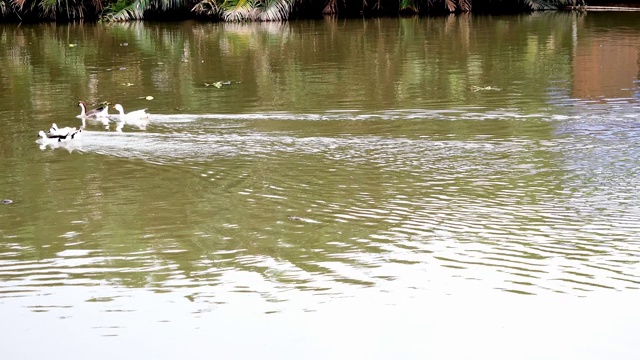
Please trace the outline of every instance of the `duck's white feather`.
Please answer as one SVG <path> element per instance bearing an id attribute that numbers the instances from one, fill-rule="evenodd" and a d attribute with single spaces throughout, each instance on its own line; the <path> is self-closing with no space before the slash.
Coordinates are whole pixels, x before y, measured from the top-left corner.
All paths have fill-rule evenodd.
<path id="1" fill-rule="evenodd" d="M 38 134 L 39 137 L 38 142 L 42 144 L 52 143 L 57 142 L 67 142 L 81 138 L 83 130 L 82 128 L 64 134 L 56 135 L 48 134 L 41 130 Z"/>
<path id="2" fill-rule="evenodd" d="M 136 110 L 125 114 L 123 107 L 119 104 L 115 104 L 114 108 L 120 113 L 118 119 L 119 123 L 135 126 L 143 130 L 145 129 L 149 122 L 149 115 L 146 111 L 146 109 Z M 122 127 L 120 125 L 120 130 Z"/>
<path id="3" fill-rule="evenodd" d="M 66 127 L 60 128 L 55 124 L 57 123 L 53 123 L 51 127 L 46 134 L 48 136 L 65 136 L 78 130 L 74 127 Z"/>
<path id="4" fill-rule="evenodd" d="M 66 136 L 49 136 L 43 131 L 39 131 L 39 137 L 36 143 L 38 143 L 41 150 L 45 150 L 48 146 L 53 149 L 61 147 L 67 149 L 70 153 L 75 149 L 80 148 L 81 142 L 82 129 L 75 130 L 77 131 Z"/>

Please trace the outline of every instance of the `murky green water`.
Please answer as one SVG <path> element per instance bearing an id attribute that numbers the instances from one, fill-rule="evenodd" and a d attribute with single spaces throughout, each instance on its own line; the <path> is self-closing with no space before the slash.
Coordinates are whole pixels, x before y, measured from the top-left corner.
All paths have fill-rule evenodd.
<path id="1" fill-rule="evenodd" d="M 636 358 L 638 354 L 640 264 L 640 24 L 636 14 L 590 14 L 586 16 L 551 13 L 511 17 L 465 16 L 427 19 L 331 20 L 269 24 L 152 23 L 0 26 L 0 198 L 14 201 L 0 207 L 0 357 L 9 359 L 220 358 L 563 358 Z M 81 140 L 40 149 L 35 134 L 51 125 L 79 126 L 77 101 L 122 103 L 126 111 L 147 107 L 152 116 L 146 131 L 126 125 L 121 133 L 89 123 Z"/>

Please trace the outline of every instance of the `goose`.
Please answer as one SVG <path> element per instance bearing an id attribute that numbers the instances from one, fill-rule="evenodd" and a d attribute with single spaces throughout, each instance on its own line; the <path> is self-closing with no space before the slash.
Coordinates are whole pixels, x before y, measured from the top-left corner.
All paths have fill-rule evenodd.
<path id="1" fill-rule="evenodd" d="M 106 117 L 109 115 L 108 112 L 108 103 L 104 104 L 99 107 L 98 108 L 87 111 L 87 107 L 85 102 L 84 101 L 80 101 L 79 100 L 78 105 L 81 109 L 81 113 L 76 117 L 81 118 L 89 118 Z"/>
<path id="2" fill-rule="evenodd" d="M 130 113 L 125 113 L 121 104 L 115 104 L 114 107 L 119 113 L 119 120 L 125 124 L 132 125 L 136 126 L 141 129 L 144 130 L 148 124 L 149 120 L 149 115 L 146 111 L 146 109 L 137 110 L 129 112 Z"/>

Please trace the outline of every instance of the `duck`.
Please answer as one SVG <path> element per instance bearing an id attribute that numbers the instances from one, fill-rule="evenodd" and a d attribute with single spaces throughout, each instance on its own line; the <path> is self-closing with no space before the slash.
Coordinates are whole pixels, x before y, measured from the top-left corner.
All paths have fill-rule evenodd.
<path id="1" fill-rule="evenodd" d="M 55 124 L 57 123 L 53 123 L 51 127 L 45 135 L 48 137 L 54 137 L 65 136 L 78 130 L 74 127 L 66 127 L 60 128 Z"/>
<path id="2" fill-rule="evenodd" d="M 146 111 L 147 109 L 136 110 L 128 113 L 125 113 L 123 108 L 121 104 L 115 104 L 114 107 L 119 113 L 119 121 L 125 124 L 132 125 L 136 126 L 141 129 L 144 130 L 148 124 L 149 120 L 149 115 Z"/>
<path id="3" fill-rule="evenodd" d="M 78 105 L 81 109 L 81 113 L 77 117 L 83 120 L 83 127 L 85 123 L 85 120 L 89 120 L 90 122 L 95 123 L 102 125 L 107 129 L 109 129 L 109 124 L 108 103 L 104 103 L 98 108 L 87 111 L 87 107 L 85 101 L 79 101 Z"/>
<path id="4" fill-rule="evenodd" d="M 47 147 L 51 147 L 52 149 L 61 147 L 65 148 L 71 152 L 75 148 L 80 144 L 76 141 L 81 137 L 83 131 L 83 127 L 73 132 L 63 135 L 47 135 L 44 131 L 40 130 L 38 134 L 39 138 L 35 141 L 38 143 L 41 150 L 45 150 Z"/>
<path id="5" fill-rule="evenodd" d="M 37 142 L 43 145 L 54 143 L 67 142 L 80 138 L 84 128 L 80 128 L 65 134 L 54 135 L 48 134 L 41 130 L 38 134 L 39 138 Z"/>
<path id="6" fill-rule="evenodd" d="M 87 111 L 87 107 L 85 101 L 78 101 L 78 105 L 81 109 L 81 113 L 76 117 L 81 118 L 90 118 L 107 117 L 109 116 L 108 111 L 108 107 L 109 107 L 108 103 L 104 103 L 98 108 Z"/>

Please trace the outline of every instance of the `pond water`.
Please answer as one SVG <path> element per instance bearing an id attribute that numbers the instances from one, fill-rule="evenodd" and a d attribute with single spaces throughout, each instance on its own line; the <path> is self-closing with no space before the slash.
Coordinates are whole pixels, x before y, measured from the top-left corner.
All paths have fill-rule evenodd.
<path id="1" fill-rule="evenodd" d="M 595 14 L 543 13 L 517 16 L 473 16 L 364 20 L 325 20 L 259 24 L 164 23 L 0 25 L 0 198 L 14 201 L 0 206 L 0 355 L 3 359 L 224 358 L 368 358 L 631 359 L 640 356 L 636 341 L 640 328 L 640 26 L 636 13 L 601 13 Z M 39 147 L 36 134 L 52 125 L 80 126 L 78 99 L 94 105 L 102 101 L 123 104 L 125 111 L 148 108 L 151 121 L 145 130 L 127 125 L 120 132 L 89 122 L 80 140 Z"/>

